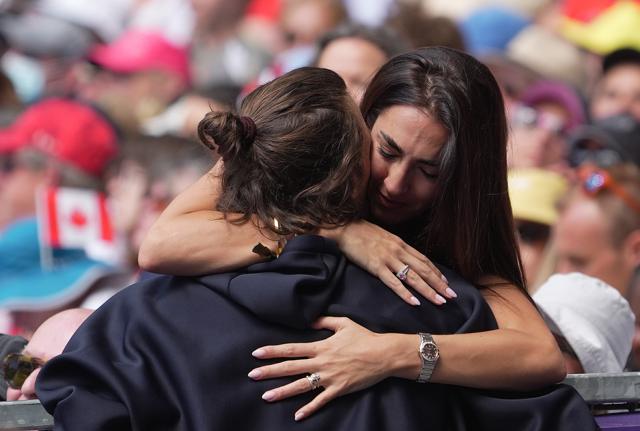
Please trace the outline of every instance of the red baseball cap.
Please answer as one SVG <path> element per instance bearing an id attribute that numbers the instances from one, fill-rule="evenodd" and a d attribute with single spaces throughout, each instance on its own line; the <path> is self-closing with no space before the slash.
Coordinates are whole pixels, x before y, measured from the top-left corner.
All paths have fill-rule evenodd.
<path id="1" fill-rule="evenodd" d="M 5 129 L 0 129 L 0 155 L 10 153 L 23 148 L 35 148 L 48 154 L 53 157 L 70 164 L 93 176 L 100 176 L 109 161 L 115 157 L 118 151 L 117 140 L 117 134 L 113 126 L 99 113 L 89 106 L 73 100 L 55 98 L 42 101 L 31 106 L 9 127 Z"/>
<path id="2" fill-rule="evenodd" d="M 170 72 L 180 77 L 186 85 L 190 82 L 189 52 L 187 48 L 173 44 L 160 34 L 148 31 L 130 30 L 111 44 L 96 46 L 89 55 L 89 60 L 98 65 L 108 70 L 119 73 L 131 73 L 155 69 Z"/>

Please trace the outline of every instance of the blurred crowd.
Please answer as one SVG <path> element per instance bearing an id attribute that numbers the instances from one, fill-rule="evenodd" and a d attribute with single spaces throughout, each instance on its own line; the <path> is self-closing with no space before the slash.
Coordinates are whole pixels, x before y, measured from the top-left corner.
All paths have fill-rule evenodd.
<path id="1" fill-rule="evenodd" d="M 358 101 L 375 71 L 393 55 L 420 46 L 444 45 L 472 53 L 491 69 L 503 91 L 510 125 L 509 188 L 529 289 L 565 353 L 577 362 L 573 371 L 606 372 L 640 368 L 640 330 L 633 317 L 640 312 L 640 170 L 640 1 L 590 0 L 151 0 L 0 0 L 0 332 L 30 336 L 48 317 L 66 308 L 96 308 L 120 289 L 141 277 L 136 253 L 148 227 L 175 196 L 211 168 L 216 158 L 196 141 L 196 125 L 210 109 L 232 109 L 242 97 L 257 86 L 294 68 L 312 64 L 334 70 L 344 79 L 352 96 Z"/>

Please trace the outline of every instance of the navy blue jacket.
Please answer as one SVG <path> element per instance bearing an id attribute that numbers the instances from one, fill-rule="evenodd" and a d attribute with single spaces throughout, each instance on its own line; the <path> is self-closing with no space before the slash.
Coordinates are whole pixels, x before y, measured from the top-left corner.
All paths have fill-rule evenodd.
<path id="1" fill-rule="evenodd" d="M 190 431 L 233 430 L 333 430 L 337 431 L 428 430 L 591 430 L 597 428 L 583 400 L 570 387 L 559 385 L 528 394 L 475 390 L 439 384 L 422 384 L 392 377 L 366 390 L 338 398 L 306 420 L 296 424 L 293 413 L 317 393 L 312 393 L 270 404 L 260 398 L 265 391 L 293 380 L 286 378 L 255 382 L 246 377 L 250 370 L 267 362 L 254 359 L 250 352 L 262 345 L 320 340 L 331 332 L 308 329 L 313 321 L 321 315 L 346 316 L 374 331 L 451 333 L 496 329 L 496 321 L 478 290 L 447 269 L 442 269 L 459 297 L 443 306 L 435 306 L 423 299 L 420 307 L 408 306 L 378 280 L 345 259 L 332 241 L 315 236 L 300 236 L 289 242 L 281 256 L 272 262 L 257 264 L 237 272 L 192 278 L 163 276 L 133 285 L 113 297 L 81 326 L 62 354 L 49 362 L 41 371 L 36 390 L 46 409 L 54 415 L 56 430 L 181 430 Z"/>

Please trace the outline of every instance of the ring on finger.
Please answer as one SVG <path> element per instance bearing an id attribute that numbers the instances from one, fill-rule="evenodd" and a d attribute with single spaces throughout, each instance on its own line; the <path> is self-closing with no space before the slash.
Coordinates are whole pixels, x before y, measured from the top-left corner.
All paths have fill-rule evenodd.
<path id="1" fill-rule="evenodd" d="M 318 373 L 312 373 L 306 377 L 310 385 L 311 389 L 311 390 L 315 390 L 319 388 L 320 386 L 320 381 L 321 379 Z"/>
<path id="2" fill-rule="evenodd" d="M 398 279 L 404 282 L 405 281 L 407 280 L 408 273 L 410 269 L 409 265 L 408 264 L 404 266 L 395 274 Z"/>

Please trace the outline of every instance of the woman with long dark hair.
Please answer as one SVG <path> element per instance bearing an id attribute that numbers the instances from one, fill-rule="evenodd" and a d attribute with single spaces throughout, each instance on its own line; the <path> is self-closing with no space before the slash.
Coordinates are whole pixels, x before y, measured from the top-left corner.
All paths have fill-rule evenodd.
<path id="1" fill-rule="evenodd" d="M 297 418 L 307 417 L 333 398 L 367 387 L 391 376 L 479 388 L 524 390 L 538 388 L 560 381 L 565 374 L 562 356 L 526 291 L 507 192 L 506 157 L 507 128 L 501 92 L 489 70 L 471 56 L 446 48 L 423 48 L 392 58 L 372 79 L 360 107 L 372 135 L 371 174 L 368 183 L 368 221 L 356 221 L 337 228 L 319 229 L 320 234 L 335 240 L 347 257 L 379 278 L 411 305 L 420 306 L 420 301 L 410 288 L 437 305 L 456 300 L 456 292 L 427 257 L 450 268 L 478 287 L 494 314 L 499 329 L 471 334 L 427 334 L 373 333 L 346 318 L 321 318 L 316 327 L 334 330 L 334 336 L 314 343 L 265 346 L 252 353 L 259 358 L 296 358 L 252 370 L 250 377 L 258 380 L 311 373 L 325 389 L 296 413 Z M 221 272 L 264 259 L 251 250 L 258 241 L 275 250 L 282 238 L 261 232 L 253 223 L 229 224 L 216 208 L 219 179 L 214 169 L 214 175 L 207 175 L 175 200 L 156 223 L 140 252 L 141 266 L 154 271 L 187 274 Z M 270 402 L 312 390 L 314 382 L 302 377 L 285 386 L 268 391 L 263 397 Z"/>

